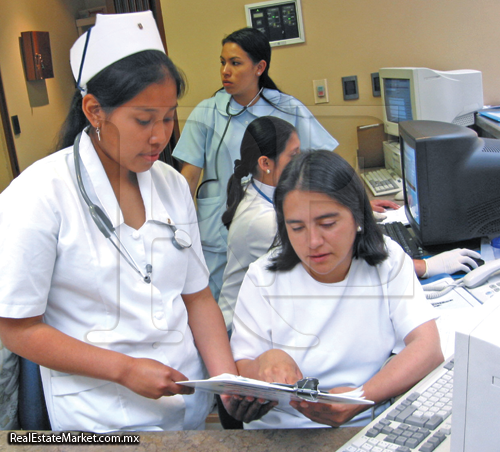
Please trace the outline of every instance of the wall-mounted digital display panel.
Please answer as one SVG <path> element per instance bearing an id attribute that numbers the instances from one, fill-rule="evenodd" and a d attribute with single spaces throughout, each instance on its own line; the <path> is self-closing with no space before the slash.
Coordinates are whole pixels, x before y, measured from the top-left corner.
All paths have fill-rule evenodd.
<path id="1" fill-rule="evenodd" d="M 282 1 L 274 1 L 270 1 L 246 5 L 245 8 L 248 26 L 257 29 L 263 33 L 268 37 L 271 46 L 278 46 L 301 43 L 305 42 L 303 21 L 302 18 L 300 0 Z"/>

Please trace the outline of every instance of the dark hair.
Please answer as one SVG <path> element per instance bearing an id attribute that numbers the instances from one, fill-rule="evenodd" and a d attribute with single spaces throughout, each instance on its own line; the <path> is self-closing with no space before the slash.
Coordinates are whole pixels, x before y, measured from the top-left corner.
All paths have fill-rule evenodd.
<path id="1" fill-rule="evenodd" d="M 177 96 L 181 97 L 185 91 L 186 83 L 183 75 L 173 63 L 163 52 L 156 50 L 147 50 L 133 54 L 118 61 L 105 68 L 93 77 L 87 84 L 87 93 L 95 96 L 104 110 L 108 113 L 132 99 L 150 85 L 161 82 L 166 78 L 170 78 L 175 82 L 177 90 Z M 61 149 L 72 145 L 76 137 L 89 123 L 82 109 L 82 95 L 78 89 L 74 94 L 69 112 L 60 132 L 57 149 Z"/>
<path id="2" fill-rule="evenodd" d="M 281 249 L 272 260 L 269 270 L 274 271 L 284 271 L 292 269 L 300 261 L 291 244 L 287 233 L 283 209 L 284 200 L 289 193 L 294 190 L 323 193 L 350 210 L 356 223 L 362 227 L 362 231 L 357 233 L 353 246 L 353 257 L 363 259 L 370 265 L 376 265 L 387 258 L 387 252 L 382 234 L 376 224 L 368 197 L 361 180 L 352 167 L 339 155 L 330 151 L 323 150 L 304 153 L 294 158 L 281 175 L 274 197 L 274 204 L 277 216 L 278 233 L 272 247 L 281 245 Z"/>
<path id="3" fill-rule="evenodd" d="M 292 124 L 280 118 L 269 116 L 264 116 L 256 119 L 249 124 L 243 136 L 240 151 L 240 156 L 241 160 L 237 159 L 234 163 L 234 173 L 229 179 L 227 187 L 227 208 L 222 217 L 222 221 L 228 229 L 234 216 L 236 210 L 244 195 L 244 191 L 241 180 L 250 174 L 255 175 L 258 167 L 258 160 L 261 156 L 265 156 L 275 161 L 279 158 L 291 136 L 295 129 Z"/>
<path id="4" fill-rule="evenodd" d="M 266 62 L 266 68 L 259 78 L 259 88 L 267 88 L 280 91 L 269 75 L 269 71 L 271 60 L 271 46 L 266 36 L 258 30 L 253 28 L 243 28 L 233 32 L 223 39 L 221 44 L 223 45 L 229 42 L 237 44 L 248 54 L 252 61 L 256 64 L 263 60 Z M 266 101 L 268 100 L 261 95 Z"/>

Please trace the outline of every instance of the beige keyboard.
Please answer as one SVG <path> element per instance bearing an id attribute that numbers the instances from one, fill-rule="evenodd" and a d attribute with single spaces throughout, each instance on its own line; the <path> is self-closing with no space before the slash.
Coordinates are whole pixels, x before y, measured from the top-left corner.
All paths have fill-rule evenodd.
<path id="1" fill-rule="evenodd" d="M 392 171 L 384 168 L 384 169 L 375 170 L 362 173 L 362 177 L 374 196 L 379 196 L 397 193 L 403 189 L 401 177 Z"/>

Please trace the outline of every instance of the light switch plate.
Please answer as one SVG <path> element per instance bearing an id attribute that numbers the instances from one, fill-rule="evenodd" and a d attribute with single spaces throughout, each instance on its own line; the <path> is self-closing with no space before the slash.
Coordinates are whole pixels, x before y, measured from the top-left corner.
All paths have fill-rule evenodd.
<path id="1" fill-rule="evenodd" d="M 315 103 L 316 104 L 323 103 L 327 103 L 329 102 L 328 95 L 327 80 L 326 79 L 322 79 L 320 80 L 313 80 L 314 97 Z"/>

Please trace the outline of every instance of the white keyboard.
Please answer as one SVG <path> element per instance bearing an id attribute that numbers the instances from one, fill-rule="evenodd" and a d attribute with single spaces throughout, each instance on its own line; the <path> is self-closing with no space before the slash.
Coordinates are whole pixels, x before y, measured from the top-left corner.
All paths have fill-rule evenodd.
<path id="1" fill-rule="evenodd" d="M 397 193 L 403 189 L 401 177 L 391 170 L 383 168 L 378 170 L 370 171 L 362 173 L 362 176 L 365 182 L 374 196 L 379 196 Z"/>
<path id="2" fill-rule="evenodd" d="M 449 359 L 435 370 L 388 408 L 336 452 L 449 452 L 450 446 L 452 394 L 453 388 L 453 359 Z"/>

